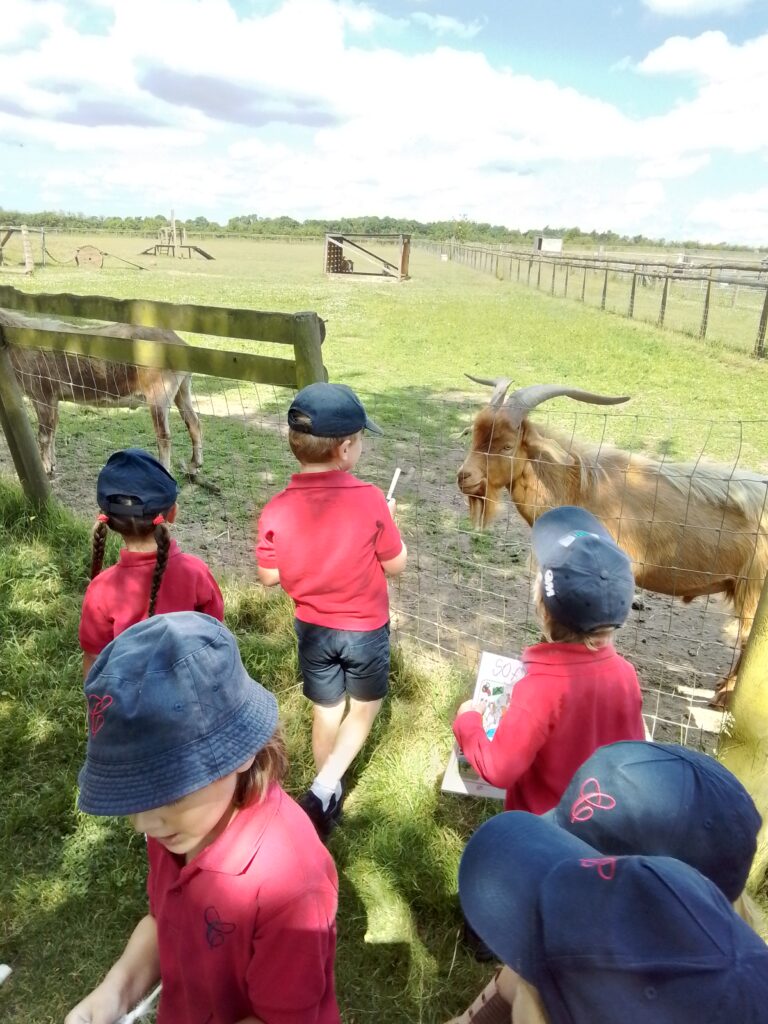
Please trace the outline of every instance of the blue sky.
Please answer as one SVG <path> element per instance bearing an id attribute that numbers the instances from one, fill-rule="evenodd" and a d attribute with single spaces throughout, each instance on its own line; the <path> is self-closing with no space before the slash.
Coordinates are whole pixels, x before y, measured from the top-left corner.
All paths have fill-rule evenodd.
<path id="1" fill-rule="evenodd" d="M 522 228 L 567 225 L 660 237 L 768 245 L 768 5 L 762 0 L 463 0 L 27 0 L 4 0 L 0 39 L 4 85 L 0 98 L 1 207 L 31 210 L 47 208 L 118 215 L 167 213 L 225 221 L 237 213 L 310 217 L 375 214 L 428 220 L 464 217 Z"/>

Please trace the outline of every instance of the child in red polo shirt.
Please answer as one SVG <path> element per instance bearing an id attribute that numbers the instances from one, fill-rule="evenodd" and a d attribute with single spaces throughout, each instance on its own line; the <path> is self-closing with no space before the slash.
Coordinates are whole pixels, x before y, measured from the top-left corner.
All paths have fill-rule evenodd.
<path id="1" fill-rule="evenodd" d="M 635 669 L 612 647 L 613 632 L 627 620 L 634 592 L 634 580 L 629 559 L 594 515 L 579 507 L 561 507 L 547 512 L 535 521 L 532 534 L 533 549 L 540 568 L 535 585 L 535 598 L 540 622 L 549 642 L 533 645 L 521 653 L 527 672 L 514 686 L 508 707 L 490 741 L 483 727 L 482 708 L 467 700 L 460 707 L 452 729 L 465 756 L 479 774 L 493 785 L 506 789 L 505 809 L 543 813 L 556 806 L 575 771 L 600 746 L 622 740 L 643 739 L 642 697 Z"/>
<path id="2" fill-rule="evenodd" d="M 214 618 L 194 612 L 178 612 L 144 620 L 120 634 L 92 669 L 85 683 L 89 725 L 86 760 L 80 775 L 79 808 L 89 814 L 127 816 L 136 830 L 147 834 L 149 912 L 136 926 L 122 954 L 101 983 L 68 1014 L 64 1024 L 113 1024 L 159 980 L 163 982 L 156 1024 L 341 1024 L 334 988 L 337 877 L 333 861 L 306 816 L 279 785 L 287 764 L 275 697 L 247 675 L 233 635 Z"/>
<path id="3" fill-rule="evenodd" d="M 312 745 L 317 776 L 300 802 L 324 839 L 339 819 L 344 795 L 342 777 L 367 738 L 387 691 L 390 660 L 388 595 L 386 577 L 403 571 L 408 554 L 393 519 L 394 501 L 389 506 L 381 490 L 351 475 L 361 455 L 363 428 L 382 433 L 370 419 L 355 392 L 343 385 L 316 382 L 298 392 L 288 412 L 290 448 L 302 467 L 286 488 L 266 505 L 259 518 L 256 554 L 259 579 L 268 587 L 279 583 L 294 601 L 299 660 L 305 694 L 314 703 Z"/>
<path id="4" fill-rule="evenodd" d="M 113 454 L 100 472 L 97 485 L 97 502 L 101 510 L 94 528 L 91 579 L 84 598 L 79 633 L 85 675 L 102 649 L 125 629 L 149 615 L 174 611 L 197 610 L 223 620 L 223 599 L 217 583 L 206 564 L 198 558 L 181 552 L 167 527 L 176 519 L 178 487 L 175 480 L 154 456 L 140 449 L 127 449 Z M 108 528 L 124 538 L 118 563 L 101 572 Z"/>

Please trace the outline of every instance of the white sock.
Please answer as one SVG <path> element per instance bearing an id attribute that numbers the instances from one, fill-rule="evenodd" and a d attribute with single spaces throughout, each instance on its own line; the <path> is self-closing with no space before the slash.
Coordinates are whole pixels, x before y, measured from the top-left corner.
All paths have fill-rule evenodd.
<path id="1" fill-rule="evenodd" d="M 316 777 L 309 790 L 314 793 L 320 801 L 324 811 L 327 810 L 332 798 L 340 799 L 342 791 L 340 781 L 337 781 L 334 786 L 328 786 L 321 782 Z"/>

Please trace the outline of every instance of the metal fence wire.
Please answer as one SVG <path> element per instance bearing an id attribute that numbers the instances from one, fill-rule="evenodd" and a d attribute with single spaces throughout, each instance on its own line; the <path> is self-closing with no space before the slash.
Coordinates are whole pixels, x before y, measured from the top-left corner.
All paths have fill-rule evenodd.
<path id="1" fill-rule="evenodd" d="M 765 358 L 768 323 L 768 265 L 703 261 L 699 263 L 670 264 L 642 259 L 543 254 L 513 250 L 503 246 L 416 241 L 415 245 L 434 254 L 494 275 L 498 280 L 520 283 L 556 297 L 568 298 L 610 312 L 694 336 L 714 346 L 723 346 Z"/>
<path id="2" fill-rule="evenodd" d="M 483 650 L 514 655 L 541 637 L 531 597 L 535 569 L 530 558 L 530 530 L 506 497 L 494 522 L 482 533 L 471 527 L 466 498 L 458 491 L 456 474 L 472 442 L 459 436 L 483 401 L 447 387 L 443 391 L 406 387 L 362 395 L 370 415 L 386 429 L 385 437 L 367 436 L 358 474 L 386 490 L 397 465 L 403 470 L 397 489 L 398 521 L 409 550 L 409 568 L 391 587 L 393 635 L 407 650 L 414 646 L 438 668 L 458 659 L 471 675 Z M 203 428 L 204 462 L 196 483 L 185 481 L 184 472 L 190 441 L 177 413 L 171 412 L 172 467 L 182 484 L 176 534 L 183 549 L 201 556 L 218 576 L 256 581 L 253 547 L 255 518 L 267 500 L 286 484 L 296 466 L 287 444 L 287 410 L 293 393 L 289 389 L 194 375 L 192 399 Z M 701 597 L 687 605 L 669 596 L 640 590 L 627 624 L 617 635 L 617 648 L 636 665 L 643 689 L 646 723 L 651 737 L 713 751 L 728 714 L 707 707 L 717 680 L 729 672 L 737 657 L 738 622 L 720 596 Z M 96 515 L 96 476 L 112 450 L 136 445 L 155 451 L 155 437 L 147 407 L 94 407 L 62 403 L 56 443 L 58 459 L 53 493 L 86 522 Z M 625 449 L 658 455 L 675 451 L 683 423 L 610 412 L 577 411 L 553 406 L 535 412 L 537 426 L 555 425 L 564 436 L 605 443 L 609 437 Z M 745 452 L 759 451 L 768 433 L 768 419 L 756 422 L 702 420 L 695 435 L 702 439 L 694 458 L 705 459 L 713 453 L 730 476 L 745 467 Z M 14 466 L 0 431 L 0 473 L 11 478 Z"/>

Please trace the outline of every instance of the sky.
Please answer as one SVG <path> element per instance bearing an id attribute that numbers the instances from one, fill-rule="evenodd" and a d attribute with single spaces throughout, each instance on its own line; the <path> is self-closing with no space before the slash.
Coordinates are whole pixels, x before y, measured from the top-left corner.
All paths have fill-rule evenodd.
<path id="1" fill-rule="evenodd" d="M 0 208 L 33 211 L 51 209 L 100 215 L 201 216 L 223 223 L 238 214 L 303 219 L 374 215 L 429 221 L 462 218 L 524 229 L 563 226 L 676 239 L 768 246 L 768 0 L 200 0 L 2 0 L 0 40 L 3 85 L 0 95 Z"/>

